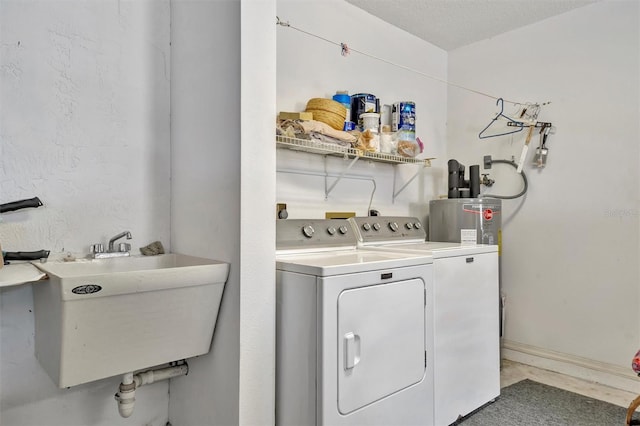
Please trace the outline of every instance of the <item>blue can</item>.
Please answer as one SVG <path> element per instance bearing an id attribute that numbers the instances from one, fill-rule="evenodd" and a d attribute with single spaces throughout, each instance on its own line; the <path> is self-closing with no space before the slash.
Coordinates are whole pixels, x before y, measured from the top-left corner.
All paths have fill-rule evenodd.
<path id="1" fill-rule="evenodd" d="M 374 94 L 359 93 L 351 96 L 351 121 L 357 124 L 359 130 L 363 130 L 362 127 L 362 121 L 359 116 L 364 113 L 380 113 L 379 100 Z"/>
<path id="2" fill-rule="evenodd" d="M 400 130 L 415 132 L 416 113 L 415 112 L 415 103 L 411 101 L 407 101 L 403 102 L 398 102 L 393 104 L 392 111 L 392 131 L 396 132 Z"/>

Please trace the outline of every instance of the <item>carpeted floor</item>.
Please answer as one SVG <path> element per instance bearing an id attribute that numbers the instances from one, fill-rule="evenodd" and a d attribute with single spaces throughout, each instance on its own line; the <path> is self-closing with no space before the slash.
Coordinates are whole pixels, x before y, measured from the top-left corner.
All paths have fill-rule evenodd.
<path id="1" fill-rule="evenodd" d="M 500 397 L 493 403 L 489 404 L 455 423 L 462 426 L 558 426 L 562 425 L 597 426 L 620 426 L 625 425 L 626 409 L 612 404 L 546 385 L 527 379 L 502 389 Z"/>

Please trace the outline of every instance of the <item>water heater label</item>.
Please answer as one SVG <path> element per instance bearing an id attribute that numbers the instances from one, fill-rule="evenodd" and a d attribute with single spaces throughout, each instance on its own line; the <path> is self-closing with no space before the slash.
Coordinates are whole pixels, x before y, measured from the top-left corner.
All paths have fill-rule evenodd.
<path id="1" fill-rule="evenodd" d="M 471 204 L 464 204 L 463 207 L 463 211 L 468 213 L 477 214 L 482 214 L 483 219 L 486 221 L 491 221 L 494 217 L 494 215 L 500 212 L 491 208 L 483 208 L 487 207 L 480 204 L 475 205 Z"/>
<path id="2" fill-rule="evenodd" d="M 461 229 L 460 232 L 460 241 L 462 245 L 476 245 L 477 243 L 477 231 L 474 227 L 473 229 Z"/>

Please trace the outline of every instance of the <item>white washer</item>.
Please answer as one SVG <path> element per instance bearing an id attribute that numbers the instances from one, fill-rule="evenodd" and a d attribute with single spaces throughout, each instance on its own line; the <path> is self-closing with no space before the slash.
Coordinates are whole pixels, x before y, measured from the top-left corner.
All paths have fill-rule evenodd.
<path id="1" fill-rule="evenodd" d="M 276 281 L 277 285 L 276 353 L 276 425 L 433 425 L 432 301 L 433 297 L 431 256 L 421 253 L 404 254 L 357 250 L 356 236 L 347 220 L 289 220 L 277 221 Z"/>
<path id="2" fill-rule="evenodd" d="M 416 217 L 357 217 L 348 219 L 358 234 L 359 248 L 367 250 L 376 250 L 380 252 L 424 253 L 433 255 L 434 289 L 434 348 L 435 364 L 434 387 L 434 420 L 436 425 L 448 425 L 498 397 L 500 393 L 498 247 L 493 245 L 463 245 L 459 243 L 428 242 L 422 225 Z"/>

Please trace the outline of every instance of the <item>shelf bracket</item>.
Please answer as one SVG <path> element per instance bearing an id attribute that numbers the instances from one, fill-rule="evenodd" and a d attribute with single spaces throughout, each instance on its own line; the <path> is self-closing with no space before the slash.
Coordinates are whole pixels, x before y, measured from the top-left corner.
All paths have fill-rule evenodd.
<path id="1" fill-rule="evenodd" d="M 344 168 L 342 172 L 338 175 L 330 186 L 328 186 L 328 179 L 329 175 L 327 169 L 327 157 L 325 154 L 324 158 L 325 178 L 325 201 L 328 200 L 329 195 L 338 183 L 344 176 L 352 167 L 358 161 L 359 157 L 354 157 L 346 168 Z M 345 160 L 349 157 L 345 156 Z"/>
<path id="2" fill-rule="evenodd" d="M 397 177 L 397 167 L 398 166 L 394 167 L 394 181 L 393 183 L 394 191 L 392 199 L 392 203 L 395 203 L 395 199 L 422 171 L 423 168 L 418 168 L 418 169 L 414 175 L 409 179 L 397 190 L 395 190 Z"/>

